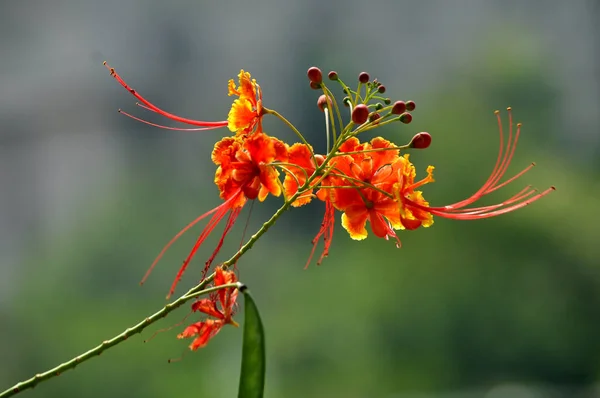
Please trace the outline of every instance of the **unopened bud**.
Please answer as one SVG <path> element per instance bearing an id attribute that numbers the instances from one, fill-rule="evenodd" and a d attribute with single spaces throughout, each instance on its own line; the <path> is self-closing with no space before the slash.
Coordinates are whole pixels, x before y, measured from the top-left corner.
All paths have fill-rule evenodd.
<path id="1" fill-rule="evenodd" d="M 344 97 L 342 101 L 344 105 L 344 106 L 349 107 L 351 103 L 350 97 Z"/>
<path id="2" fill-rule="evenodd" d="M 308 76 L 310 82 L 318 84 L 322 83 L 322 73 L 320 69 L 316 67 L 310 67 L 307 72 L 307 76 Z"/>
<path id="3" fill-rule="evenodd" d="M 328 78 L 333 81 L 339 80 L 338 79 L 338 75 L 336 71 L 330 71 L 328 74 Z"/>
<path id="4" fill-rule="evenodd" d="M 385 93 L 386 89 L 387 88 L 383 85 L 379 85 L 378 90 L 379 93 Z"/>
<path id="5" fill-rule="evenodd" d="M 431 135 L 429 133 L 425 132 L 420 132 L 413 137 L 409 145 L 410 148 L 421 149 L 425 149 L 429 147 L 431 143 L 432 139 Z"/>
<path id="6" fill-rule="evenodd" d="M 321 111 L 323 111 L 328 108 L 328 103 L 330 107 L 331 106 L 331 102 L 330 98 L 325 95 L 321 95 L 318 100 L 317 103 L 318 106 Z"/>
<path id="7" fill-rule="evenodd" d="M 312 82 L 311 80 L 310 85 L 311 89 L 317 90 L 321 88 L 321 84 L 320 83 Z"/>
<path id="8" fill-rule="evenodd" d="M 403 123 L 405 124 L 409 124 L 412 120 L 412 115 L 406 111 L 399 116 L 399 120 Z"/>
<path id="9" fill-rule="evenodd" d="M 356 124 L 360 125 L 366 122 L 369 116 L 369 111 L 368 107 L 364 104 L 359 104 L 353 109 L 352 114 L 352 121 Z"/>
<path id="10" fill-rule="evenodd" d="M 396 101 L 393 106 L 391 112 L 393 114 L 397 114 L 399 115 L 405 112 L 406 110 L 406 105 L 404 101 Z"/>
<path id="11" fill-rule="evenodd" d="M 414 111 L 416 107 L 416 103 L 413 101 L 411 100 L 406 102 L 406 110 L 410 112 Z"/>
<path id="12" fill-rule="evenodd" d="M 317 166 L 319 166 L 323 164 L 325 160 L 325 158 L 324 156 L 319 154 L 315 154 L 315 158 L 317 163 Z"/>
<path id="13" fill-rule="evenodd" d="M 375 106 L 376 111 L 377 110 L 381 110 L 384 107 L 383 104 L 379 103 L 378 102 Z"/>
<path id="14" fill-rule="evenodd" d="M 369 115 L 369 121 L 371 122 L 375 122 L 375 124 L 379 123 L 376 121 L 381 118 L 380 114 L 375 112 Z"/>
<path id="15" fill-rule="evenodd" d="M 366 72 L 361 72 L 359 75 L 358 80 L 359 78 L 359 82 L 364 84 L 368 82 L 370 79 L 370 77 L 368 73 Z"/>
<path id="16" fill-rule="evenodd" d="M 387 105 L 391 104 L 391 99 L 389 98 L 385 98 L 384 101 L 385 104 Z"/>

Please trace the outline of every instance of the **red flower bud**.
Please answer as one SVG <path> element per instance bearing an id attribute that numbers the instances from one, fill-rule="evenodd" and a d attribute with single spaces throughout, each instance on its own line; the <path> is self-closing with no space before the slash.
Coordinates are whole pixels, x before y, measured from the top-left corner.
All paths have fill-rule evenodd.
<path id="1" fill-rule="evenodd" d="M 322 73 L 320 69 L 316 67 L 312 67 L 308 69 L 307 74 L 308 77 L 310 82 L 318 84 L 322 83 Z"/>
<path id="2" fill-rule="evenodd" d="M 404 101 L 396 101 L 393 106 L 391 112 L 393 114 L 397 114 L 399 115 L 405 112 L 406 110 L 406 105 Z"/>
<path id="3" fill-rule="evenodd" d="M 412 115 L 406 111 L 399 116 L 399 120 L 403 123 L 405 124 L 409 124 L 412 120 Z"/>
<path id="4" fill-rule="evenodd" d="M 370 78 L 369 74 L 366 72 L 361 72 L 359 75 L 358 80 L 359 78 L 359 82 L 364 84 L 368 82 Z"/>
<path id="5" fill-rule="evenodd" d="M 411 148 L 420 149 L 425 149 L 429 147 L 431 143 L 432 139 L 431 135 L 429 133 L 425 132 L 420 132 L 413 137 L 409 145 Z"/>
<path id="6" fill-rule="evenodd" d="M 413 101 L 411 100 L 406 102 L 406 110 L 410 112 L 414 111 L 416 107 L 416 103 Z"/>
<path id="7" fill-rule="evenodd" d="M 364 104 L 359 104 L 353 109 L 352 114 L 352 121 L 356 124 L 360 125 L 366 122 L 369 116 L 369 111 L 368 107 Z"/>
<path id="8" fill-rule="evenodd" d="M 331 80 L 335 81 L 338 80 L 338 76 L 337 72 L 333 71 L 330 71 L 328 74 L 328 78 Z"/>
<path id="9" fill-rule="evenodd" d="M 318 100 L 317 103 L 318 106 L 321 111 L 324 111 L 324 109 L 327 109 L 327 104 L 328 102 L 330 107 L 331 105 L 331 100 L 325 95 L 321 95 Z"/>

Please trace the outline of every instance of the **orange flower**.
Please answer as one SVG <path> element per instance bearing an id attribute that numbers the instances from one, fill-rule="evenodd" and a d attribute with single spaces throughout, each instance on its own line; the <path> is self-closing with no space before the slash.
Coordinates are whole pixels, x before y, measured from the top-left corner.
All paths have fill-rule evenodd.
<path id="1" fill-rule="evenodd" d="M 398 157 L 398 149 L 394 149 L 396 145 L 378 136 L 369 143 L 360 144 L 357 138 L 352 138 L 342 145 L 338 151 L 349 154 L 334 159 L 335 171 L 332 175 L 333 185 L 338 187 L 332 189 L 331 200 L 336 209 L 342 211 L 342 225 L 354 240 L 361 240 L 367 238 L 366 222 L 370 222 L 373 233 L 379 237 L 396 239 L 398 246 L 400 243 L 393 229 L 402 228 L 398 204 L 391 192 L 393 185 L 397 182 L 398 170 L 403 166 L 404 158 Z"/>
<path id="2" fill-rule="evenodd" d="M 156 264 L 172 244 L 188 230 L 197 223 L 210 215 L 210 219 L 197 239 L 195 244 L 180 268 L 172 284 L 167 299 L 173 294 L 177 285 L 188 266 L 203 243 L 221 221 L 228 215 L 226 224 L 218 243 L 209 259 L 205 263 L 202 275 L 203 279 L 220 250 L 227 235 L 232 229 L 243 206 L 247 200 L 256 198 L 263 201 L 269 193 L 279 197 L 281 193 L 279 174 L 271 162 L 287 160 L 287 146 L 283 142 L 264 133 L 258 132 L 252 136 L 244 140 L 234 137 L 227 137 L 215 144 L 212 155 L 212 160 L 219 166 L 215 175 L 215 182 L 225 202 L 210 211 L 203 214 L 185 227 L 168 242 L 153 262 L 142 281 L 143 284 Z"/>
<path id="3" fill-rule="evenodd" d="M 235 287 L 219 289 L 207 299 L 202 299 L 195 302 L 192 306 L 192 311 L 196 312 L 200 312 L 217 319 L 207 319 L 203 321 L 197 322 L 185 328 L 183 332 L 177 336 L 179 339 L 197 336 L 190 345 L 190 350 L 196 350 L 205 346 L 209 341 L 213 337 L 219 332 L 224 325 L 229 324 L 237 327 L 240 325 L 232 319 L 235 312 L 235 308 L 238 291 Z M 225 271 L 219 267 L 216 271 L 214 282 L 214 286 L 216 287 L 237 282 L 235 274 L 231 271 Z"/>
<path id="4" fill-rule="evenodd" d="M 286 167 L 287 171 L 283 184 L 286 197 L 291 197 L 297 192 L 299 187 L 303 186 L 307 180 L 316 170 L 312 154 L 312 148 L 304 144 L 296 143 L 289 148 L 288 155 L 288 159 Z M 298 197 L 292 204 L 293 207 L 300 207 L 310 202 L 313 197 L 311 189 Z M 315 155 L 319 160 L 324 158 L 320 155 Z"/>
<path id="5" fill-rule="evenodd" d="M 495 166 L 492 172 L 482 187 L 469 197 L 453 204 L 440 207 L 431 207 L 422 198 L 419 193 L 413 193 L 412 189 L 429 182 L 433 181 L 431 174 L 434 167 L 428 166 L 428 177 L 414 184 L 412 183 L 414 176 L 414 167 L 407 169 L 405 175 L 411 175 L 399 183 L 402 188 L 395 187 L 397 196 L 408 213 L 414 216 L 408 223 L 407 229 L 416 229 L 419 225 L 417 219 L 422 221 L 422 216 L 428 213 L 434 215 L 446 218 L 462 220 L 470 220 L 488 218 L 511 212 L 526 206 L 552 192 L 555 188 L 551 187 L 541 192 L 527 186 L 515 195 L 500 203 L 488 206 L 474 207 L 468 207 L 484 196 L 497 190 L 512 182 L 524 174 L 533 167 L 533 163 L 520 172 L 500 184 L 500 181 L 505 174 L 512 159 L 520 134 L 521 124 L 517 124 L 517 131 L 513 135 L 513 124 L 511 108 L 508 108 L 509 124 L 509 130 L 508 139 L 505 147 L 503 128 L 499 112 L 495 112 L 499 128 L 500 140 L 500 147 Z M 427 226 L 425 221 L 422 226 Z"/>
<path id="6" fill-rule="evenodd" d="M 241 70 L 239 76 L 239 85 L 236 89 L 233 79 L 229 80 L 228 87 L 228 96 L 235 95 L 239 97 L 233 103 L 228 116 L 228 128 L 233 132 L 239 135 L 251 133 L 256 125 L 260 129 L 260 124 L 263 110 L 262 105 L 262 94 L 259 86 L 253 78 L 252 81 L 250 73 Z"/>
<path id="7" fill-rule="evenodd" d="M 271 163 L 277 161 L 286 161 L 288 156 L 288 149 L 285 143 L 262 132 L 258 132 L 243 141 L 233 137 L 225 138 L 215 145 L 212 155 L 213 162 L 219 166 L 215 175 L 215 182 L 223 199 L 228 200 L 233 197 L 239 198 L 232 205 L 237 208 L 244 205 L 246 199 L 258 199 L 263 202 L 269 193 L 279 197 L 281 193 L 281 183 L 279 179 L 279 173 Z M 242 192 L 243 196 L 238 195 Z"/>

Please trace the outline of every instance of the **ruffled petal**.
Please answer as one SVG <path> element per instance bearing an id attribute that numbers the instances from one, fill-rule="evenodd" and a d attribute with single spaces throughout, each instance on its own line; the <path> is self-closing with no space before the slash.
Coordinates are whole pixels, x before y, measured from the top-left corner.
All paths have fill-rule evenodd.
<path id="1" fill-rule="evenodd" d="M 366 238 L 368 234 L 365 226 L 367 221 L 368 215 L 367 209 L 363 206 L 364 207 L 355 206 L 357 207 L 348 208 L 342 215 L 341 219 L 342 225 L 346 230 L 349 234 L 352 239 L 357 240 L 362 240 Z"/>

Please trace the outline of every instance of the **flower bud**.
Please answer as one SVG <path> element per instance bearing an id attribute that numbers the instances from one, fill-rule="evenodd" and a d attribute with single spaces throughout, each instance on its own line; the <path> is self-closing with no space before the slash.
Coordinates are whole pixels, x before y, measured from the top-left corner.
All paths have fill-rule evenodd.
<path id="1" fill-rule="evenodd" d="M 397 114 L 399 115 L 405 112 L 406 110 L 406 105 L 404 101 L 396 101 L 393 106 L 391 112 L 393 114 Z"/>
<path id="2" fill-rule="evenodd" d="M 368 73 L 366 72 L 361 72 L 359 75 L 358 80 L 359 78 L 359 82 L 364 84 L 368 82 L 370 79 L 370 77 Z"/>
<path id="3" fill-rule="evenodd" d="M 386 105 L 390 105 L 391 104 L 391 100 L 390 98 L 386 98 L 385 97 L 384 102 Z"/>
<path id="4" fill-rule="evenodd" d="M 409 124 L 412 120 L 412 115 L 406 111 L 399 116 L 399 120 L 403 123 L 405 124 Z"/>
<path id="5" fill-rule="evenodd" d="M 366 122 L 369 116 L 369 111 L 368 107 L 364 104 L 359 104 L 353 109 L 352 114 L 352 121 L 356 124 L 360 125 Z"/>
<path id="6" fill-rule="evenodd" d="M 343 98 L 342 103 L 345 105 L 343 106 L 349 107 L 351 103 L 350 97 L 347 96 Z"/>
<path id="7" fill-rule="evenodd" d="M 380 114 L 376 112 L 375 112 L 369 115 L 369 121 L 371 122 L 375 122 L 375 124 L 379 123 L 376 121 L 381 118 Z"/>
<path id="8" fill-rule="evenodd" d="M 318 106 L 321 111 L 323 111 L 328 108 L 328 102 L 330 107 L 331 105 L 331 99 L 325 95 L 321 95 L 318 100 L 317 103 Z"/>
<path id="9" fill-rule="evenodd" d="M 378 92 L 383 94 L 384 92 L 385 94 L 386 89 L 387 88 L 383 85 L 379 85 L 378 88 Z"/>
<path id="10" fill-rule="evenodd" d="M 336 71 L 330 71 L 328 74 L 328 78 L 333 81 L 339 80 L 338 79 L 338 75 Z"/>
<path id="11" fill-rule="evenodd" d="M 411 100 L 406 102 L 406 110 L 410 112 L 414 111 L 416 107 L 416 105 L 414 101 Z"/>
<path id="12" fill-rule="evenodd" d="M 378 102 L 375 106 L 376 111 L 377 110 L 381 110 L 384 107 L 383 104 L 379 103 Z"/>
<path id="13" fill-rule="evenodd" d="M 318 84 L 322 83 L 322 73 L 320 69 L 316 67 L 312 67 L 308 69 L 307 74 L 308 77 L 310 82 Z"/>
<path id="14" fill-rule="evenodd" d="M 310 84 L 311 89 L 317 90 L 321 88 L 321 85 L 322 84 L 311 81 Z"/>
<path id="15" fill-rule="evenodd" d="M 429 147 L 431 143 L 432 139 L 431 135 L 429 133 L 425 132 L 420 132 L 413 137 L 409 145 L 410 148 L 421 149 L 425 149 Z"/>

